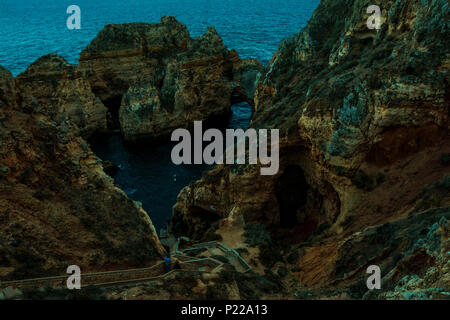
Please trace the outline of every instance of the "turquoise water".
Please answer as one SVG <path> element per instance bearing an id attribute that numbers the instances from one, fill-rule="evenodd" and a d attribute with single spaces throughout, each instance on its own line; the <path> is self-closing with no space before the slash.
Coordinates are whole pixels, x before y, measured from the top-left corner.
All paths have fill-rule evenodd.
<path id="1" fill-rule="evenodd" d="M 187 26 L 193 37 L 204 33 L 208 25 L 214 25 L 228 48 L 237 50 L 243 58 L 256 58 L 265 64 L 271 58 L 281 40 L 300 31 L 312 15 L 313 11 L 319 4 L 319 0 L 249 0 L 245 1 L 233 0 L 81 0 L 0 0 L 0 64 L 11 71 L 15 75 L 25 70 L 27 66 L 41 56 L 51 52 L 59 54 L 72 63 L 76 63 L 80 53 L 102 28 L 106 24 L 133 22 L 158 22 L 163 15 L 174 15 Z M 69 5 L 78 5 L 81 10 L 81 30 L 68 30 L 66 26 L 67 15 L 66 10 Z"/>
<path id="2" fill-rule="evenodd" d="M 76 64 L 80 53 L 105 24 L 133 22 L 157 22 L 164 15 L 175 15 L 178 20 L 186 24 L 192 36 L 203 34 L 209 25 L 214 25 L 228 48 L 236 49 L 242 58 L 255 58 L 266 64 L 271 58 L 281 40 L 298 32 L 304 27 L 320 0 L 307 1 L 303 0 L 252 0 L 243 2 L 238 0 L 154 0 L 150 1 L 138 0 L 69 0 L 0 0 L 0 64 L 17 75 L 40 56 L 53 52 L 62 56 L 71 63 Z M 172 163 L 170 158 L 171 146 L 129 148 L 124 145 L 120 134 L 115 134 L 102 141 L 98 141 L 91 147 L 101 159 L 114 161 L 121 169 L 115 176 L 115 181 L 132 199 L 142 202 L 144 208 L 149 214 L 155 226 L 159 231 L 171 216 L 171 210 L 181 189 L 192 181 L 198 179 L 208 167 L 203 165 L 177 166 Z M 232 106 L 233 114 L 228 124 L 228 128 L 247 128 L 251 117 L 251 107 L 243 103 Z M 68 30 L 66 26 L 67 15 L 66 8 L 74 4 L 81 8 L 81 30 Z"/>
<path id="3" fill-rule="evenodd" d="M 174 165 L 171 160 L 171 145 L 167 145 L 147 147 L 143 145 L 136 147 L 130 147 L 125 145 L 120 134 L 116 133 L 104 140 L 95 142 L 91 146 L 94 151 L 101 159 L 112 161 L 121 168 L 114 177 L 115 182 L 131 198 L 142 203 L 144 208 L 151 218 L 154 225 L 157 230 L 163 227 L 171 216 L 172 207 L 176 202 L 178 193 L 193 180 L 200 179 L 204 171 L 213 167 L 206 165 Z M 251 107 L 245 103 L 241 103 L 232 106 L 232 112 L 227 128 L 240 128 L 247 129 L 250 121 L 251 113 Z"/>

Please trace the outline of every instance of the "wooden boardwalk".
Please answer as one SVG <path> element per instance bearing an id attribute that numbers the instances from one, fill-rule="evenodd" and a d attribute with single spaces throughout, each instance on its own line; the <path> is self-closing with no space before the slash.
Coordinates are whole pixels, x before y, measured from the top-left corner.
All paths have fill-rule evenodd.
<path id="1" fill-rule="evenodd" d="M 178 274 L 182 276 L 190 276 L 201 273 L 211 273 L 219 271 L 226 264 L 232 266 L 236 271 L 244 273 L 250 271 L 251 267 L 245 262 L 235 250 L 231 249 L 216 241 L 196 244 L 189 248 L 183 250 L 179 248 L 180 244 L 179 239 L 172 245 L 173 252 L 172 256 L 179 261 L 181 269 L 173 270 L 166 274 L 163 260 L 154 265 L 147 268 L 120 270 L 113 271 L 81 274 L 81 279 L 82 287 L 91 286 L 108 287 L 130 285 L 165 279 Z M 0 282 L 0 288 L 6 288 L 10 287 L 19 289 L 27 287 L 66 287 L 66 282 L 69 275 L 29 279 L 8 281 Z M 194 255 L 199 252 L 201 250 L 201 254 Z"/>

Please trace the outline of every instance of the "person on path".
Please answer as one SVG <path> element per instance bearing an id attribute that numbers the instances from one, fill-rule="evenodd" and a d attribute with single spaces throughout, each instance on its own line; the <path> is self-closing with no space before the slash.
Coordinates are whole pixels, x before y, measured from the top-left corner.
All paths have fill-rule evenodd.
<path id="1" fill-rule="evenodd" d="M 172 259 L 171 258 L 170 253 L 168 256 L 164 257 L 164 261 L 165 261 L 164 265 L 165 267 L 165 271 L 166 273 L 170 272 L 171 268 Z"/>

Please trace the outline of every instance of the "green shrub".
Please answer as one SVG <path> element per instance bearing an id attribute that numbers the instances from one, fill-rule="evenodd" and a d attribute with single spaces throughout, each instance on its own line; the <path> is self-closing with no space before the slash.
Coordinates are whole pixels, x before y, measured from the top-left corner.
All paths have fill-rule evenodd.
<path id="1" fill-rule="evenodd" d="M 377 173 L 376 178 L 375 176 L 376 184 L 377 186 L 381 184 L 385 181 L 386 177 L 382 172 L 378 172 L 380 173 Z"/>
<path id="2" fill-rule="evenodd" d="M 442 153 L 441 156 L 441 163 L 445 165 L 450 164 L 450 154 L 448 153 Z"/>
<path id="3" fill-rule="evenodd" d="M 270 245 L 272 244 L 272 240 L 269 232 L 268 232 L 263 224 L 249 224 L 245 226 L 245 228 L 244 235 L 246 239 L 245 240 L 246 243 L 253 247 L 260 246 L 265 246 Z"/>
<path id="4" fill-rule="evenodd" d="M 347 216 L 343 222 L 340 224 L 344 227 L 345 227 L 352 223 L 353 222 L 355 217 L 353 216 Z"/>
<path id="5" fill-rule="evenodd" d="M 217 241 L 222 241 L 222 236 L 216 233 L 216 232 L 218 229 L 218 224 L 216 223 L 206 231 L 201 240 L 202 242 Z"/>
<path id="6" fill-rule="evenodd" d="M 276 246 L 270 245 L 264 245 L 259 247 L 260 250 L 259 255 L 260 262 L 266 267 L 268 268 L 272 268 L 275 264 L 277 262 L 282 260 L 282 257 L 279 250 Z"/>

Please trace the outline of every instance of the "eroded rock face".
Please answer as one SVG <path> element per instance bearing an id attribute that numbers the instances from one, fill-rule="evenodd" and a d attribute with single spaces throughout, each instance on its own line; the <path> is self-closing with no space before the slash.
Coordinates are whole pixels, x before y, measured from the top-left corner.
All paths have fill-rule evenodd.
<path id="1" fill-rule="evenodd" d="M 88 46 L 82 52 L 79 60 L 79 69 L 84 72 L 97 96 L 104 102 L 126 92 L 131 85 L 151 83 L 155 80 L 161 80 L 161 74 L 163 70 L 158 69 L 159 62 L 187 47 L 190 40 L 187 28 L 172 17 L 161 18 L 161 23 L 150 24 L 144 23 L 136 23 L 105 26 Z"/>
<path id="2" fill-rule="evenodd" d="M 239 85 L 235 88 L 236 94 L 239 94 L 239 98 L 243 97 L 247 97 L 247 101 L 250 105 L 254 106 L 254 98 L 256 89 L 256 85 L 258 80 L 261 75 L 262 67 L 261 63 L 257 60 L 253 59 L 240 59 L 234 66 L 234 76 L 235 82 Z M 232 53 L 237 55 L 237 51 Z"/>
<path id="3" fill-rule="evenodd" d="M 80 137 L 78 128 L 70 121 L 57 117 L 53 119 L 45 112 L 27 112 L 26 103 L 31 100 L 30 95 L 35 94 L 36 108 L 51 108 L 51 98 L 45 94 L 55 89 L 48 83 L 41 83 L 42 91 L 38 91 L 37 79 L 24 85 L 25 75 L 18 79 L 18 88 L 10 73 L 0 67 L 0 90 L 1 94 L 0 125 L 0 279 L 16 279 L 47 275 L 64 274 L 70 264 L 79 265 L 83 271 L 148 265 L 161 258 L 164 251 L 160 244 L 153 226 L 146 213 L 113 184 L 112 180 L 103 172 L 102 163 L 91 151 L 87 143 Z M 15 92 L 19 92 L 22 99 L 23 105 L 15 103 Z"/>
<path id="4" fill-rule="evenodd" d="M 299 261 L 305 261 L 296 277 L 301 285 L 334 288 L 333 280 L 338 268 L 334 258 L 337 250 L 341 250 L 347 237 L 404 217 L 416 209 L 416 202 L 425 185 L 435 185 L 449 169 L 440 159 L 442 154 L 450 152 L 449 125 L 449 50 L 445 40 L 449 37 L 448 8 L 447 1 L 374 1 L 332 1 L 324 0 L 319 6 L 305 30 L 283 42 L 258 81 L 255 97 L 255 113 L 251 125 L 255 128 L 280 128 L 280 172 L 273 176 L 261 176 L 256 166 L 219 166 L 182 191 L 174 208 L 173 226 L 196 237 L 205 232 L 209 226 L 198 227 L 197 221 L 209 212 L 216 222 L 221 219 L 238 224 L 262 222 L 272 231 L 272 237 L 300 247 Z M 381 30 L 368 30 L 366 23 L 368 16 L 365 11 L 373 3 L 383 8 Z M 420 211 L 449 205 L 449 197 L 439 194 L 437 202 L 425 203 Z M 361 242 L 356 245 L 358 251 L 371 250 L 368 244 Z M 345 286 L 352 289 L 360 275 L 345 282 Z M 348 264 L 346 272 L 366 272 Z M 281 222 L 287 218 L 293 227 L 287 228 Z M 397 246 L 388 250 L 404 254 Z M 438 210 L 436 219 L 448 214 Z M 378 263 L 387 259 L 380 254 Z M 287 179 L 293 172 L 297 179 Z M 361 266 L 371 260 L 367 256 Z M 363 297 L 355 291 L 353 297 Z M 406 222 L 401 228 L 409 229 Z M 315 266 L 307 267 L 308 261 Z M 389 264 L 388 271 L 395 267 Z"/>
<path id="5" fill-rule="evenodd" d="M 10 71 L 7 70 L 1 66 L 0 67 L 0 108 L 6 106 L 11 106 L 15 105 L 17 97 L 16 94 L 14 79 Z"/>
<path id="6" fill-rule="evenodd" d="M 144 211 L 113 184 L 113 180 L 104 173 L 101 160 L 93 154 L 83 139 L 107 131 L 107 125 L 119 120 L 119 105 L 122 130 L 126 139 L 132 141 L 142 138 L 156 140 L 166 136 L 176 127 L 187 127 L 193 120 L 215 120 L 229 114 L 231 100 L 253 94 L 255 73 L 262 68 L 257 61 L 241 60 L 235 51 L 228 51 L 214 28 L 209 28 L 205 35 L 192 40 L 185 26 L 171 17 L 164 17 L 159 24 L 132 24 L 106 26 L 82 53 L 79 66 L 72 65 L 56 54 L 50 54 L 40 58 L 15 79 L 10 72 L 0 67 L 0 187 L 2 196 L 0 200 L 0 278 L 13 279 L 59 273 L 64 273 L 69 264 L 78 264 L 83 271 L 113 269 L 147 265 L 160 258 L 164 250 L 160 244 L 150 219 Z"/>
<path id="7" fill-rule="evenodd" d="M 100 100 L 92 92 L 89 82 L 80 75 L 75 66 L 71 65 L 61 57 L 55 54 L 49 54 L 38 59 L 17 77 L 17 85 L 21 100 L 24 110 L 28 112 L 41 113 L 49 118 L 53 120 L 68 119 L 78 126 L 80 133 L 83 137 L 88 137 L 95 133 L 100 133 L 105 132 L 107 128 L 106 115 L 107 110 Z"/>
<path id="8" fill-rule="evenodd" d="M 143 139 L 153 141 L 167 138 L 174 129 L 181 127 L 190 128 L 194 120 L 227 122 L 233 100 L 246 100 L 253 95 L 256 72 L 262 68 L 257 62 L 241 60 L 235 51 L 228 51 L 214 28 L 210 26 L 205 34 L 194 39 L 190 37 L 186 27 L 173 17 L 163 17 L 160 23 L 149 24 L 139 23 L 106 26 L 80 55 L 79 71 L 89 80 L 93 91 L 104 103 L 109 108 L 113 118 L 117 117 L 125 140 L 134 142 Z M 119 124 L 112 121 L 113 126 Z"/>

